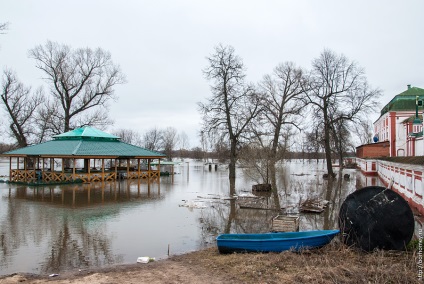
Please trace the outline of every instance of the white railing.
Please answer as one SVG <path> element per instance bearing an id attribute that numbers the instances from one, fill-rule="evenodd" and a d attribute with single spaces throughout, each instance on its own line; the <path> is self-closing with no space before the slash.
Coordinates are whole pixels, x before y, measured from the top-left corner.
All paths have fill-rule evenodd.
<path id="1" fill-rule="evenodd" d="M 424 213 L 424 201 L 423 197 L 424 193 L 424 185 L 423 181 L 424 175 L 424 165 L 419 165 L 405 164 L 373 159 L 361 159 L 357 158 L 357 165 L 364 174 L 369 175 L 378 175 L 378 176 L 386 186 L 392 185 L 392 189 L 399 193 L 415 208 L 422 213 Z"/>

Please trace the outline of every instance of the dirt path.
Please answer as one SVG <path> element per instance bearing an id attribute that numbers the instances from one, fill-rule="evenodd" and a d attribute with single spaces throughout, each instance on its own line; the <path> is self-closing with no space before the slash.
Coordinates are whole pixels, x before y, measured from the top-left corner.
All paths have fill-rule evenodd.
<path id="1" fill-rule="evenodd" d="M 221 278 L 217 273 L 210 273 L 215 270 L 208 266 L 204 267 L 194 264 L 196 256 L 194 254 L 190 254 L 172 257 L 168 259 L 144 264 L 124 265 L 101 269 L 96 271 L 90 270 L 63 273 L 55 277 L 41 277 L 36 275 L 24 274 L 19 274 L 13 275 L 0 279 L 0 284 L 19 283 L 29 283 L 33 284 L 50 283 L 70 283 L 74 284 L 87 283 L 99 284 L 102 283 L 119 283 L 121 284 L 134 283 L 225 283 L 225 279 Z"/>

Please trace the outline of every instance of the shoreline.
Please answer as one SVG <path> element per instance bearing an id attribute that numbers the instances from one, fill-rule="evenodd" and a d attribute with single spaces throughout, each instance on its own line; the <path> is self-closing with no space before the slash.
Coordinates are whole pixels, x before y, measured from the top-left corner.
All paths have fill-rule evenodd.
<path id="1" fill-rule="evenodd" d="M 2 284 L 5 279 L 12 278 L 19 278 L 26 281 L 29 280 L 46 280 L 50 281 L 61 280 L 69 278 L 74 278 L 83 277 L 87 275 L 103 273 L 106 274 L 112 272 L 124 272 L 139 269 L 145 266 L 149 266 L 151 267 L 165 262 L 174 261 L 175 258 L 183 258 L 188 255 L 193 254 L 199 253 L 204 250 L 211 250 L 215 248 L 211 246 L 198 250 L 185 252 L 185 253 L 171 255 L 165 258 L 156 259 L 147 263 L 137 263 L 139 262 L 129 263 L 113 264 L 105 266 L 100 267 L 86 268 L 79 268 L 64 270 L 61 272 L 40 274 L 28 272 L 15 272 L 3 275 L 0 275 L 0 284 Z"/>
<path id="2" fill-rule="evenodd" d="M 233 283 L 364 283 L 419 283 L 419 269 L 417 265 L 417 250 L 403 251 L 375 251 L 371 253 L 366 253 L 344 246 L 336 238 L 333 242 L 323 248 L 298 252 L 285 251 L 280 253 L 249 253 L 219 254 L 217 247 L 212 247 L 179 255 L 173 255 L 168 258 L 144 264 L 140 263 L 119 265 L 98 269 L 66 272 L 55 277 L 43 277 L 35 275 L 21 274 L 11 275 L 5 278 L 0 278 L 0 284 L 25 283 L 36 284 L 47 283 L 73 284 L 92 283 L 96 284 L 105 283 L 117 283 L 121 284 L 134 283 Z"/>

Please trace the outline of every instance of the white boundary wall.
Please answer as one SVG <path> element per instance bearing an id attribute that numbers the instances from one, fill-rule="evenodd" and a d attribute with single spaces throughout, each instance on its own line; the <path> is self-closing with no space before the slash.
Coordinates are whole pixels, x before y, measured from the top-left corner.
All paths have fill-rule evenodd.
<path id="1" fill-rule="evenodd" d="M 359 168 L 366 175 L 377 175 L 387 187 L 390 184 L 392 184 L 392 189 L 396 191 L 404 197 L 409 203 L 413 207 L 421 213 L 424 214 L 424 201 L 423 197 L 424 193 L 424 182 L 423 184 L 424 165 L 414 165 L 397 163 L 380 160 L 368 159 L 361 159 L 357 158 L 356 161 Z"/>

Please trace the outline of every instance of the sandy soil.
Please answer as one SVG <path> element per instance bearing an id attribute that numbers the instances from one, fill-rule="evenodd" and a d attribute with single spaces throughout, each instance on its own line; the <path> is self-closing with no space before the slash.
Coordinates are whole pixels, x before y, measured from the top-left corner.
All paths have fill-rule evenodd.
<path id="1" fill-rule="evenodd" d="M 222 283 L 226 280 L 213 273 L 212 275 L 210 267 L 203 267 L 195 264 L 196 253 L 174 256 L 164 260 L 155 261 L 145 264 L 120 265 L 97 270 L 69 271 L 54 277 L 18 273 L 0 279 L 0 284 L 19 283 L 71 283 L 75 284 L 82 283 L 121 283 L 123 284 L 130 283 Z"/>
<path id="2" fill-rule="evenodd" d="M 363 253 L 337 245 L 330 245 L 323 249 L 298 253 L 289 252 L 262 254 L 234 254 L 222 255 L 214 248 L 172 257 L 167 259 L 148 263 L 116 266 L 94 271 L 70 271 L 54 277 L 20 274 L 10 275 L 0 279 L 0 284 L 11 283 L 91 283 L 118 283 L 122 284 L 131 283 L 249 283 L 390 283 L 423 283 L 418 280 L 419 271 L 417 264 L 417 251 L 401 252 L 389 252 L 379 251 L 372 253 Z"/>

